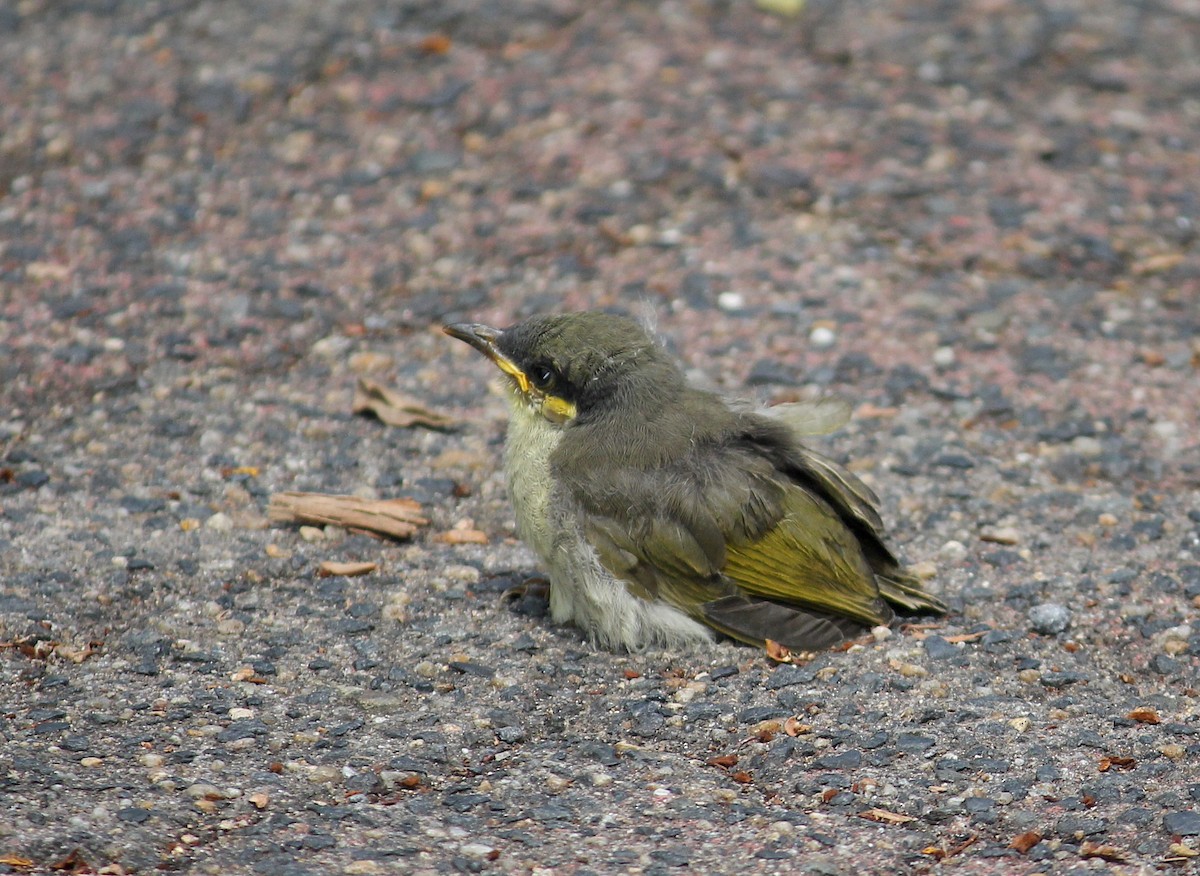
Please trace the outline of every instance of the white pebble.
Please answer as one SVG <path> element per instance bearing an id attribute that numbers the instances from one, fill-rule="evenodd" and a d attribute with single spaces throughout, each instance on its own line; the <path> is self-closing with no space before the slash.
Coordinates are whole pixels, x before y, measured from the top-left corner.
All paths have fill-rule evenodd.
<path id="1" fill-rule="evenodd" d="M 809 339 L 811 345 L 819 349 L 824 349 L 832 346 L 836 341 L 836 333 L 830 328 L 826 326 L 817 326 L 810 332 Z"/>
<path id="2" fill-rule="evenodd" d="M 938 552 L 939 559 L 946 561 L 955 561 L 963 559 L 969 553 L 966 547 L 962 542 L 955 540 L 949 540 L 941 546 Z"/>
<path id="3" fill-rule="evenodd" d="M 471 584 L 478 583 L 481 577 L 479 570 L 473 566 L 465 565 L 448 565 L 442 569 L 442 576 L 447 580 Z"/>
<path id="4" fill-rule="evenodd" d="M 223 512 L 217 512 L 210 516 L 205 523 L 206 527 L 218 532 L 227 532 L 232 530 L 233 526 L 233 522 L 231 518 Z"/>
<path id="5" fill-rule="evenodd" d="M 741 293 L 733 292 L 723 292 L 718 295 L 717 300 L 717 304 L 720 309 L 727 312 L 742 310 L 745 306 L 745 301 L 744 297 Z"/>
<path id="6" fill-rule="evenodd" d="M 1027 615 L 1031 628 L 1036 632 L 1046 634 L 1056 634 L 1065 631 L 1071 623 L 1071 611 L 1061 604 L 1053 603 L 1044 603 L 1032 607 Z"/>

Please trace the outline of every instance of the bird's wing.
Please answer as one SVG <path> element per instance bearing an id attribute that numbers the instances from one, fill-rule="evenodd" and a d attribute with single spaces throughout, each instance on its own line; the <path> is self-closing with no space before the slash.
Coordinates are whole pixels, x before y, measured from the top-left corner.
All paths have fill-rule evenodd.
<path id="1" fill-rule="evenodd" d="M 727 544 L 724 574 L 747 593 L 776 601 L 801 605 L 821 611 L 854 619 L 868 626 L 886 622 L 892 618 L 892 613 L 880 595 L 873 571 L 856 536 L 828 503 L 800 485 L 790 484 L 786 490 L 779 520 L 772 528 L 757 538 Z"/>
<path id="2" fill-rule="evenodd" d="M 768 638 L 798 650 L 825 648 L 845 638 L 847 627 L 887 622 L 891 617 L 855 535 L 829 503 L 782 473 L 750 446 L 713 445 L 687 461 L 683 470 L 670 466 L 648 471 L 606 472 L 605 489 L 585 488 L 572 491 L 584 510 L 586 535 L 603 565 L 641 597 L 661 599 L 735 637 L 760 644 Z"/>
<path id="3" fill-rule="evenodd" d="M 849 402 L 837 396 L 826 395 L 813 400 L 781 403 L 761 410 L 761 414 L 784 423 L 796 436 L 808 436 L 829 434 L 842 428 L 849 420 L 852 414 L 852 407 Z"/>

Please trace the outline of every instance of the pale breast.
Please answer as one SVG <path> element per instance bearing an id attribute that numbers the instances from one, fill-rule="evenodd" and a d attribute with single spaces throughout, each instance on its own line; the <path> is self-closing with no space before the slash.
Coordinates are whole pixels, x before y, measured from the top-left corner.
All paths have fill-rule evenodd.
<path id="1" fill-rule="evenodd" d="M 518 402 L 511 407 L 505 452 L 505 467 L 510 496 L 514 507 L 519 535 L 547 564 L 552 560 L 555 527 L 551 517 L 551 494 L 553 485 L 550 475 L 550 457 L 562 437 L 561 428 L 557 427 Z"/>
<path id="2" fill-rule="evenodd" d="M 562 437 L 562 430 L 517 401 L 512 407 L 506 444 L 505 461 L 508 485 L 516 516 L 519 535 L 540 558 L 551 580 L 550 605 L 552 617 L 559 622 L 575 622 L 591 639 L 609 647 L 638 651 L 651 646 L 685 647 L 711 641 L 712 631 L 668 604 L 640 599 L 631 594 L 623 581 L 617 579 L 603 567 L 593 547 L 584 538 L 580 520 L 581 510 L 568 496 L 555 492 L 551 477 L 550 458 Z"/>

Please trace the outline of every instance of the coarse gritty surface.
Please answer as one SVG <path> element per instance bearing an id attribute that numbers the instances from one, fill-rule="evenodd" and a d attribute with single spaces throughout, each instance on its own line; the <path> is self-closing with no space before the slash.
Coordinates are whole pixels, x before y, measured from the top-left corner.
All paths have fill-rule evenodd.
<path id="1" fill-rule="evenodd" d="M 811 2 L 799 17 L 775 17 L 746 2 L 481 2 L 20 0 L 0 13 L 0 870 L 249 873 L 876 873 L 1195 872 L 1200 836 L 1200 511 L 1197 424 L 1200 309 L 1200 26 L 1193 3 L 1093 1 Z M 727 643 L 702 653 L 609 654 L 498 597 L 534 560 L 516 540 L 498 466 L 504 413 L 483 360 L 435 330 L 444 318 L 506 324 L 532 312 L 614 306 L 651 319 L 691 372 L 722 390 L 772 403 L 824 388 L 854 397 L 858 413 L 846 430 L 819 443 L 878 489 L 896 544 L 955 609 L 945 621 L 791 667 Z M 433 524 L 408 545 L 265 524 L 265 497 L 284 488 L 418 497 Z M 355 375 L 366 372 L 463 418 L 453 434 L 397 430 L 348 414 Z M 380 571 L 357 579 L 316 576 L 320 560 L 374 560 Z M 435 540 L 454 527 L 486 533 L 487 545 Z"/>

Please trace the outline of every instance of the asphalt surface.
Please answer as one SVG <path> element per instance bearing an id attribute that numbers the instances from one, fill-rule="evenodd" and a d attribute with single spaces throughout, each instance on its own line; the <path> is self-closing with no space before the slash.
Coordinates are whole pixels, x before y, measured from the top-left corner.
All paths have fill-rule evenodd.
<path id="1" fill-rule="evenodd" d="M 22 0 L 0 14 L 0 872 L 399 873 L 1184 873 L 1200 871 L 1200 246 L 1200 17 L 1189 2 L 810 3 L 795 17 L 742 2 L 154 2 Z M 878 490 L 894 541 L 953 612 L 793 667 L 727 642 L 693 653 L 609 654 L 550 622 L 536 599 L 505 605 L 500 594 L 537 568 L 515 535 L 499 467 L 505 414 L 484 361 L 437 330 L 443 320 L 509 323 L 534 312 L 611 307 L 648 319 L 698 382 L 768 404 L 835 391 L 857 404 L 850 426 L 819 443 Z M 431 522 L 407 543 L 267 521 L 268 496 L 283 489 L 418 499 Z M 453 430 L 396 429 L 350 412 L 357 377 L 369 376 L 455 418 Z M 321 577 L 323 561 L 374 561 L 371 575 Z"/>

